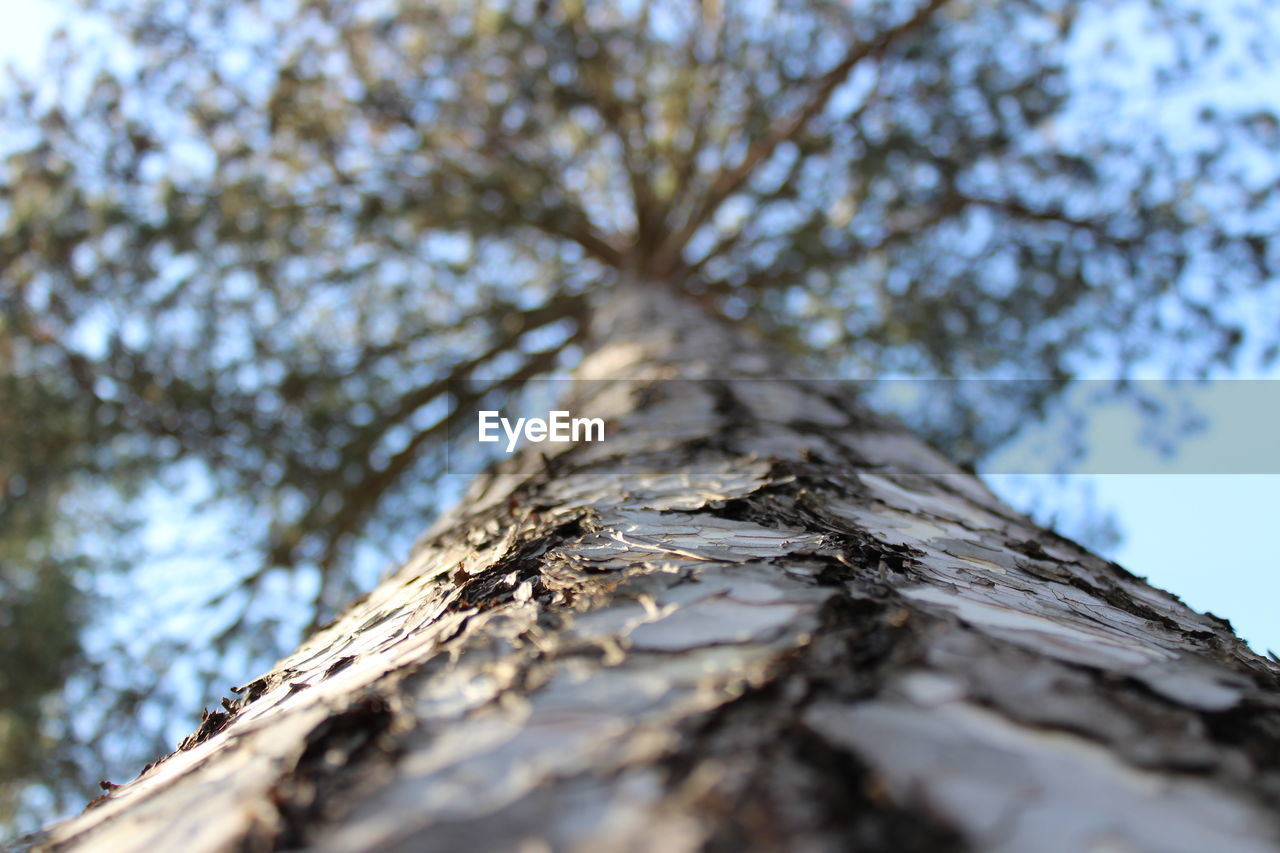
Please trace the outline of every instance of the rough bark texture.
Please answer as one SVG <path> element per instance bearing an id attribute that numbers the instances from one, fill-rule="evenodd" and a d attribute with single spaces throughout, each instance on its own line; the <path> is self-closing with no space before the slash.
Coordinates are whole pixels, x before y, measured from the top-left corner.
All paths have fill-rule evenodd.
<path id="1" fill-rule="evenodd" d="M 785 374 L 758 347 L 651 288 L 616 295 L 599 322 L 609 335 L 581 368 L 591 396 L 570 408 L 610 421 L 608 441 L 569 447 L 528 476 L 496 472 L 479 479 L 465 501 L 429 533 L 403 568 L 271 672 L 247 685 L 174 753 L 91 808 L 33 840 L 40 849 L 159 850 L 687 850 L 1280 851 L 1280 668 L 1250 652 L 1228 626 L 1023 518 L 907 433 L 811 381 L 751 381 Z M 653 383 L 674 376 L 716 381 Z"/>

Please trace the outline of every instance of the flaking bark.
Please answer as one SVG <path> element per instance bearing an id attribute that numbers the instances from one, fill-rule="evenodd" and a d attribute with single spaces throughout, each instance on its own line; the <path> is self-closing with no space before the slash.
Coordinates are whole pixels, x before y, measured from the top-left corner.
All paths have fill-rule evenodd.
<path id="1" fill-rule="evenodd" d="M 689 850 L 1280 851 L 1280 668 L 1252 653 L 1226 625 L 1027 520 L 898 426 L 806 379 L 775 380 L 788 369 L 742 333 L 715 325 L 655 287 L 620 290 L 597 314 L 596 347 L 580 368 L 574 411 L 608 419 L 606 442 L 573 446 L 531 468 L 526 454 L 478 479 L 464 501 L 436 524 L 401 569 L 275 669 L 248 684 L 177 751 L 85 812 L 26 843 L 48 850 Z"/>

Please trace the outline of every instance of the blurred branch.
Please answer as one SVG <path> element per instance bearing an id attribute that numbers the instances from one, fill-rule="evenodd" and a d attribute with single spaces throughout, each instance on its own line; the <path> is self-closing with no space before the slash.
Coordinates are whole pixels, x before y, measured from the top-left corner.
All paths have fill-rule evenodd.
<path id="1" fill-rule="evenodd" d="M 457 162 L 442 155 L 441 164 L 450 174 L 466 183 L 478 198 L 487 191 L 497 191 L 510 214 L 509 223 L 532 226 L 552 237 L 570 240 L 578 245 L 591 256 L 610 267 L 617 268 L 622 265 L 622 253 L 595 227 L 590 218 L 581 207 L 568 201 L 553 207 L 547 206 L 541 198 L 533 209 L 519 209 L 512 202 L 512 195 L 508 187 L 496 186 L 487 178 L 473 172 Z M 540 174 L 544 181 L 543 187 L 555 186 L 546 168 L 529 160 L 508 144 L 504 138 L 491 136 L 488 141 L 502 152 L 507 160 L 516 163 L 524 172 Z"/>
<path id="2" fill-rule="evenodd" d="M 348 490 L 338 512 L 322 516 L 313 516 L 322 504 L 314 504 L 301 523 L 302 528 L 323 531 L 324 549 L 318 561 L 321 581 L 313 607 L 312 619 L 306 630 L 308 634 L 317 628 L 323 615 L 325 592 L 347 538 L 359 529 L 380 500 L 418 459 L 419 452 L 426 443 L 444 436 L 454 419 L 467 417 L 474 412 L 483 399 L 496 391 L 511 393 L 519 389 L 526 381 L 550 370 L 563 349 L 585 336 L 585 325 L 572 336 L 554 347 L 533 354 L 519 370 L 487 387 L 456 395 L 456 405 L 450 414 L 428 428 L 418 431 L 404 448 L 391 457 L 384 468 L 378 469 L 368 464 L 363 479 Z"/>
<path id="3" fill-rule="evenodd" d="M 758 166 L 772 155 L 781 144 L 796 137 L 820 111 L 825 108 L 835 91 L 858 64 L 869 57 L 881 54 L 898 39 L 926 23 L 948 0 L 930 0 L 908 20 L 885 31 L 875 39 L 855 46 L 842 61 L 814 82 L 814 91 L 794 115 L 775 124 L 772 131 L 751 145 L 744 157 L 736 166 L 720 173 L 697 207 L 681 228 L 669 234 L 658 251 L 655 267 L 659 274 L 675 272 L 680 254 L 692 236 L 733 192 L 745 183 Z"/>
<path id="4" fill-rule="evenodd" d="M 683 108 L 682 125 L 691 129 L 689 145 L 677 155 L 673 152 L 674 170 L 674 195 L 668 207 L 668 215 L 678 206 L 683 196 L 692 191 L 694 177 L 697 170 L 698 158 L 706 143 L 710 127 L 715 93 L 719 90 L 725 62 L 726 37 L 723 15 L 707 15 L 707 4 L 703 3 L 699 20 L 699 27 L 691 32 L 686 50 L 688 67 L 699 72 L 693 75 L 690 90 L 681 102 Z M 698 58 L 700 45 L 708 31 L 709 24 L 714 46 L 708 61 L 702 63 Z"/>
<path id="5" fill-rule="evenodd" d="M 1084 219 L 1071 216 L 1060 209 L 1035 209 L 1016 199 L 996 199 L 966 196 L 959 196 L 959 206 L 971 205 L 985 207 L 1018 219 L 1035 222 L 1056 224 L 1087 231 L 1102 241 L 1123 249 L 1132 249 L 1142 244 L 1137 238 L 1119 236 L 1107 228 L 1105 223 L 1098 220 Z"/>
<path id="6" fill-rule="evenodd" d="M 581 30 L 585 22 L 581 14 L 566 15 L 569 34 L 573 40 L 585 80 L 590 89 L 590 104 L 612 132 L 621 147 L 623 166 L 631 193 L 636 217 L 636 243 L 642 252 L 656 235 L 654 230 L 660 223 L 661 218 L 649 179 L 653 163 L 646 146 L 645 103 L 638 87 L 634 98 L 624 99 L 617 94 L 612 70 L 607 67 L 608 52 L 599 50 L 590 53 L 578 47 L 588 35 Z M 642 19 L 634 24 L 637 31 L 643 33 L 647 27 L 648 7 L 642 6 Z"/>
<path id="7" fill-rule="evenodd" d="M 254 589 L 273 567 L 292 564 L 297 558 L 293 550 L 310 534 L 319 536 L 323 544 L 317 563 L 322 580 L 319 595 L 323 596 L 347 538 L 359 530 L 384 496 L 417 460 L 425 444 L 443 437 L 452 418 L 466 417 L 484 397 L 497 391 L 511 393 L 526 381 L 552 368 L 561 352 L 585 334 L 588 299 L 582 294 L 558 295 L 545 304 L 529 310 L 499 312 L 503 325 L 498 341 L 476 356 L 454 364 L 447 375 L 401 396 L 390 409 L 383 410 L 356 442 L 343 448 L 342 457 L 349 464 L 329 472 L 324 483 L 310 498 L 310 507 L 269 545 L 270 559 L 240 580 L 233 589 Z M 521 334 L 568 319 L 579 321 L 574 333 L 550 348 L 529 355 L 518 371 L 476 390 L 460 391 L 462 386 L 473 379 L 475 372 L 498 356 L 512 351 Z M 380 465 L 373 455 L 392 428 L 402 424 L 425 405 L 449 393 L 456 399 L 451 415 L 422 430 L 416 430 L 407 444 Z M 359 457 L 359 477 L 350 478 L 349 461 Z M 339 496 L 337 509 L 325 510 L 326 497 Z M 210 604 L 220 603 L 232 589 L 210 599 Z M 322 616 L 318 606 L 312 614 L 312 628 Z"/>

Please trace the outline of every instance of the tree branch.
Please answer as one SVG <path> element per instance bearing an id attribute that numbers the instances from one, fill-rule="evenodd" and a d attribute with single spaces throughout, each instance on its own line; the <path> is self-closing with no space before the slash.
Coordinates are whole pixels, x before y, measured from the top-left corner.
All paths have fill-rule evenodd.
<path id="1" fill-rule="evenodd" d="M 324 589 L 324 578 L 331 574 L 337 562 L 344 539 L 359 529 L 386 493 L 417 460 L 422 447 L 430 441 L 442 437 L 452 420 L 447 417 L 423 430 L 417 432 L 406 446 L 391 457 L 386 466 L 378 471 L 369 466 L 362 481 L 348 489 L 343 502 L 336 512 L 323 516 L 315 515 L 322 505 L 322 500 L 313 504 L 302 524 L 305 528 L 323 530 L 324 549 L 318 563 Z M 572 343 L 579 341 L 587 333 L 584 328 L 556 346 L 533 354 L 519 370 L 485 388 L 460 395 L 453 417 L 465 417 L 474 412 L 483 398 L 495 390 L 511 391 L 519 388 L 528 380 L 550 369 L 559 353 Z M 314 630 L 317 625 L 312 624 L 307 631 Z"/>
<path id="2" fill-rule="evenodd" d="M 627 177 L 635 210 L 636 222 L 635 242 L 642 250 L 651 239 L 659 218 L 654 196 L 647 174 L 651 165 L 646 163 L 632 137 L 633 131 L 638 131 L 638 139 L 644 139 L 644 102 L 641 95 L 631 100 L 624 100 L 618 96 L 612 84 L 613 73 L 606 63 L 608 53 L 599 50 L 586 59 L 587 53 L 578 47 L 578 60 L 585 72 L 581 75 L 588 87 L 592 106 L 618 141 L 622 155 L 622 164 Z M 576 46 L 589 39 L 589 33 L 584 33 L 581 28 L 585 22 L 579 14 L 566 18 L 570 36 Z M 638 32 L 644 32 L 644 23 L 637 25 Z"/>
<path id="3" fill-rule="evenodd" d="M 775 124 L 772 131 L 754 143 L 737 165 L 720 173 L 700 203 L 682 227 L 668 236 L 659 250 L 654 267 L 660 272 L 669 272 L 676 268 L 680 254 L 692 236 L 733 192 L 744 184 L 759 165 L 770 157 L 782 143 L 793 139 L 826 106 L 834 92 L 860 62 L 869 57 L 881 54 L 896 40 L 927 22 L 949 0 L 930 0 L 908 20 L 883 32 L 873 40 L 859 44 L 849 51 L 841 62 L 816 80 L 814 91 L 802 106 L 789 118 Z"/>

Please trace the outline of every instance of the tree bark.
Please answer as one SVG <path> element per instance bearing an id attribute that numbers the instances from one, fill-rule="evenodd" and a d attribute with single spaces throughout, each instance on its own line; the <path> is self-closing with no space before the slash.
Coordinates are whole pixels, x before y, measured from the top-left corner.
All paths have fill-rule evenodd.
<path id="1" fill-rule="evenodd" d="M 121 851 L 686 850 L 1280 851 L 1280 667 L 1252 653 L 1220 618 L 1195 613 L 1174 597 L 1022 517 L 905 430 L 818 382 L 797 378 L 746 333 L 716 324 L 656 286 L 620 288 L 598 312 L 594 349 L 581 366 L 569 409 L 608 421 L 606 441 L 565 447 L 529 470 L 529 451 L 479 477 L 462 503 L 433 527 L 401 569 L 270 672 L 246 685 L 173 753 L 78 816 L 26 841 L 27 847 Z"/>

